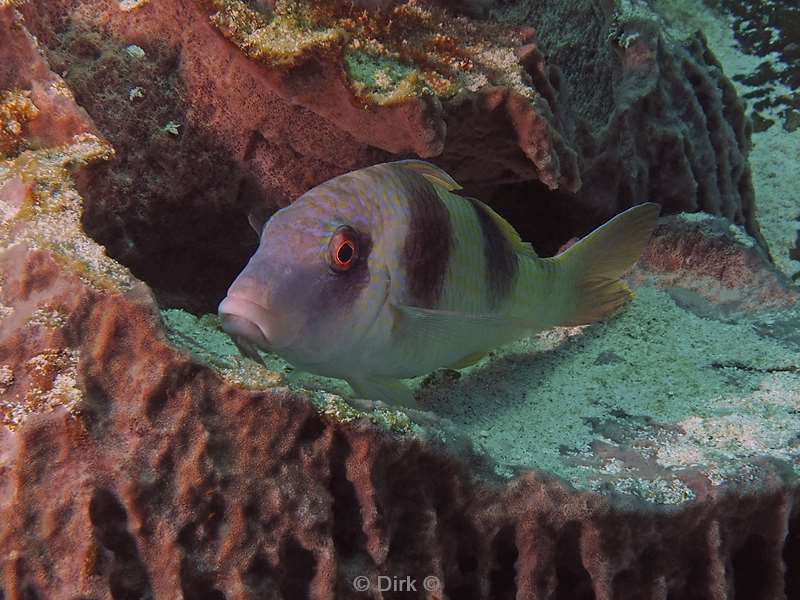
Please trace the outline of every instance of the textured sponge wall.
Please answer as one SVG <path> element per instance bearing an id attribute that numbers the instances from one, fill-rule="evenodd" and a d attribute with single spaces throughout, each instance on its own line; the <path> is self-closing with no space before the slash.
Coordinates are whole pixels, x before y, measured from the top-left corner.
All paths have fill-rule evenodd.
<path id="1" fill-rule="evenodd" d="M 618 6 L 587 2 L 507 3 L 490 8 L 480 2 L 467 11 L 481 18 L 454 16 L 435 3 L 386 3 L 348 20 L 346 7 L 332 1 L 320 3 L 328 20 L 316 30 L 294 32 L 289 17 L 267 31 L 256 28 L 274 10 L 308 10 L 313 5 L 294 0 L 246 5 L 238 0 L 198 3 L 179 0 L 147 3 L 128 11 L 112 0 L 83 0 L 79 2 L 30 2 L 21 6 L 27 27 L 37 36 L 42 51 L 115 148 L 118 158 L 83 175 L 87 230 L 139 276 L 152 284 L 162 304 L 211 311 L 257 242 L 246 226 L 247 212 L 269 213 L 330 176 L 373 163 L 414 154 L 434 159 L 467 187 L 509 214 L 535 244 L 549 250 L 629 206 L 645 200 L 662 203 L 666 212 L 702 210 L 729 218 L 759 238 L 748 164 L 749 130 L 739 100 L 700 37 L 685 46 L 665 38 L 650 19 Z M 298 56 L 268 43 L 270 32 L 300 39 Z M 414 33 L 412 48 L 403 54 L 402 36 Z M 170 269 L 153 268 L 167 260 Z M 179 249 L 193 246 L 190 256 Z"/>

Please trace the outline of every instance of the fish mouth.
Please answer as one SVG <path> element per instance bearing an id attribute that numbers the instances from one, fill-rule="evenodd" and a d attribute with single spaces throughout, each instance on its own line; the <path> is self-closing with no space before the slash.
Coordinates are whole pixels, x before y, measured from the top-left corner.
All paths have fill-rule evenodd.
<path id="1" fill-rule="evenodd" d="M 250 358 L 264 365 L 263 361 L 258 353 L 258 349 L 269 350 L 274 349 L 260 323 L 266 322 L 267 311 L 257 303 L 238 297 L 227 296 L 219 305 L 218 312 L 222 322 L 223 329 L 230 337 L 243 356 Z"/>

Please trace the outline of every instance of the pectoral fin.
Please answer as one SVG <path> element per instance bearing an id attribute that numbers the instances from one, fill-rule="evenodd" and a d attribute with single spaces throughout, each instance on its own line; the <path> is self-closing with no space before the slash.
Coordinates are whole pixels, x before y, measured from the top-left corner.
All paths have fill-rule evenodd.
<path id="1" fill-rule="evenodd" d="M 540 330 L 540 326 L 535 319 L 526 319 L 495 314 L 477 313 L 468 313 L 413 307 L 405 305 L 394 305 L 396 316 L 395 326 L 401 339 L 413 340 L 420 351 L 425 351 L 426 346 L 440 347 L 445 346 L 463 350 L 471 355 L 485 351 L 495 346 L 524 336 L 531 332 Z"/>
<path id="2" fill-rule="evenodd" d="M 412 392 L 405 384 L 396 379 L 377 377 L 365 377 L 363 378 L 352 378 L 347 380 L 356 395 L 374 401 L 381 401 L 398 406 L 416 409 L 417 405 Z"/>

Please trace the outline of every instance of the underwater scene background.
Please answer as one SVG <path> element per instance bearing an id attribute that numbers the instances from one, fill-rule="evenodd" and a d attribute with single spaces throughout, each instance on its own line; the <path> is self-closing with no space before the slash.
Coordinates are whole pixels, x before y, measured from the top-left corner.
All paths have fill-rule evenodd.
<path id="1" fill-rule="evenodd" d="M 360 0 L 0 0 L 0 599 L 252 598 L 603 599 L 800 599 L 800 191 L 800 9 L 795 3 L 746 0 Z M 429 160 L 510 223 L 540 257 L 554 257 L 622 211 L 649 201 L 662 205 L 656 230 L 626 280 L 636 297 L 616 314 L 593 325 L 551 328 L 494 349 L 468 367 L 439 369 L 407 380 L 415 408 L 359 397 L 343 379 L 313 375 L 271 351 L 243 357 L 217 314 L 217 305 L 260 244 L 255 229 L 317 185 L 370 165 L 405 159 Z"/>

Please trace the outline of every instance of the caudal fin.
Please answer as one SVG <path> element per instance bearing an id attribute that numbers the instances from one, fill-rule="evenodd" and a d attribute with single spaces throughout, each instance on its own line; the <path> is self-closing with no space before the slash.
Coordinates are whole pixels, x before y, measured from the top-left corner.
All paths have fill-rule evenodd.
<path id="1" fill-rule="evenodd" d="M 563 284 L 562 290 L 563 310 L 558 319 L 558 325 L 573 326 L 587 324 L 601 319 L 613 313 L 633 297 L 633 293 L 620 278 L 639 258 L 655 227 L 660 210 L 660 204 L 646 203 L 631 208 L 618 215 L 557 256 L 544 260 L 555 263 L 559 279 Z"/>

